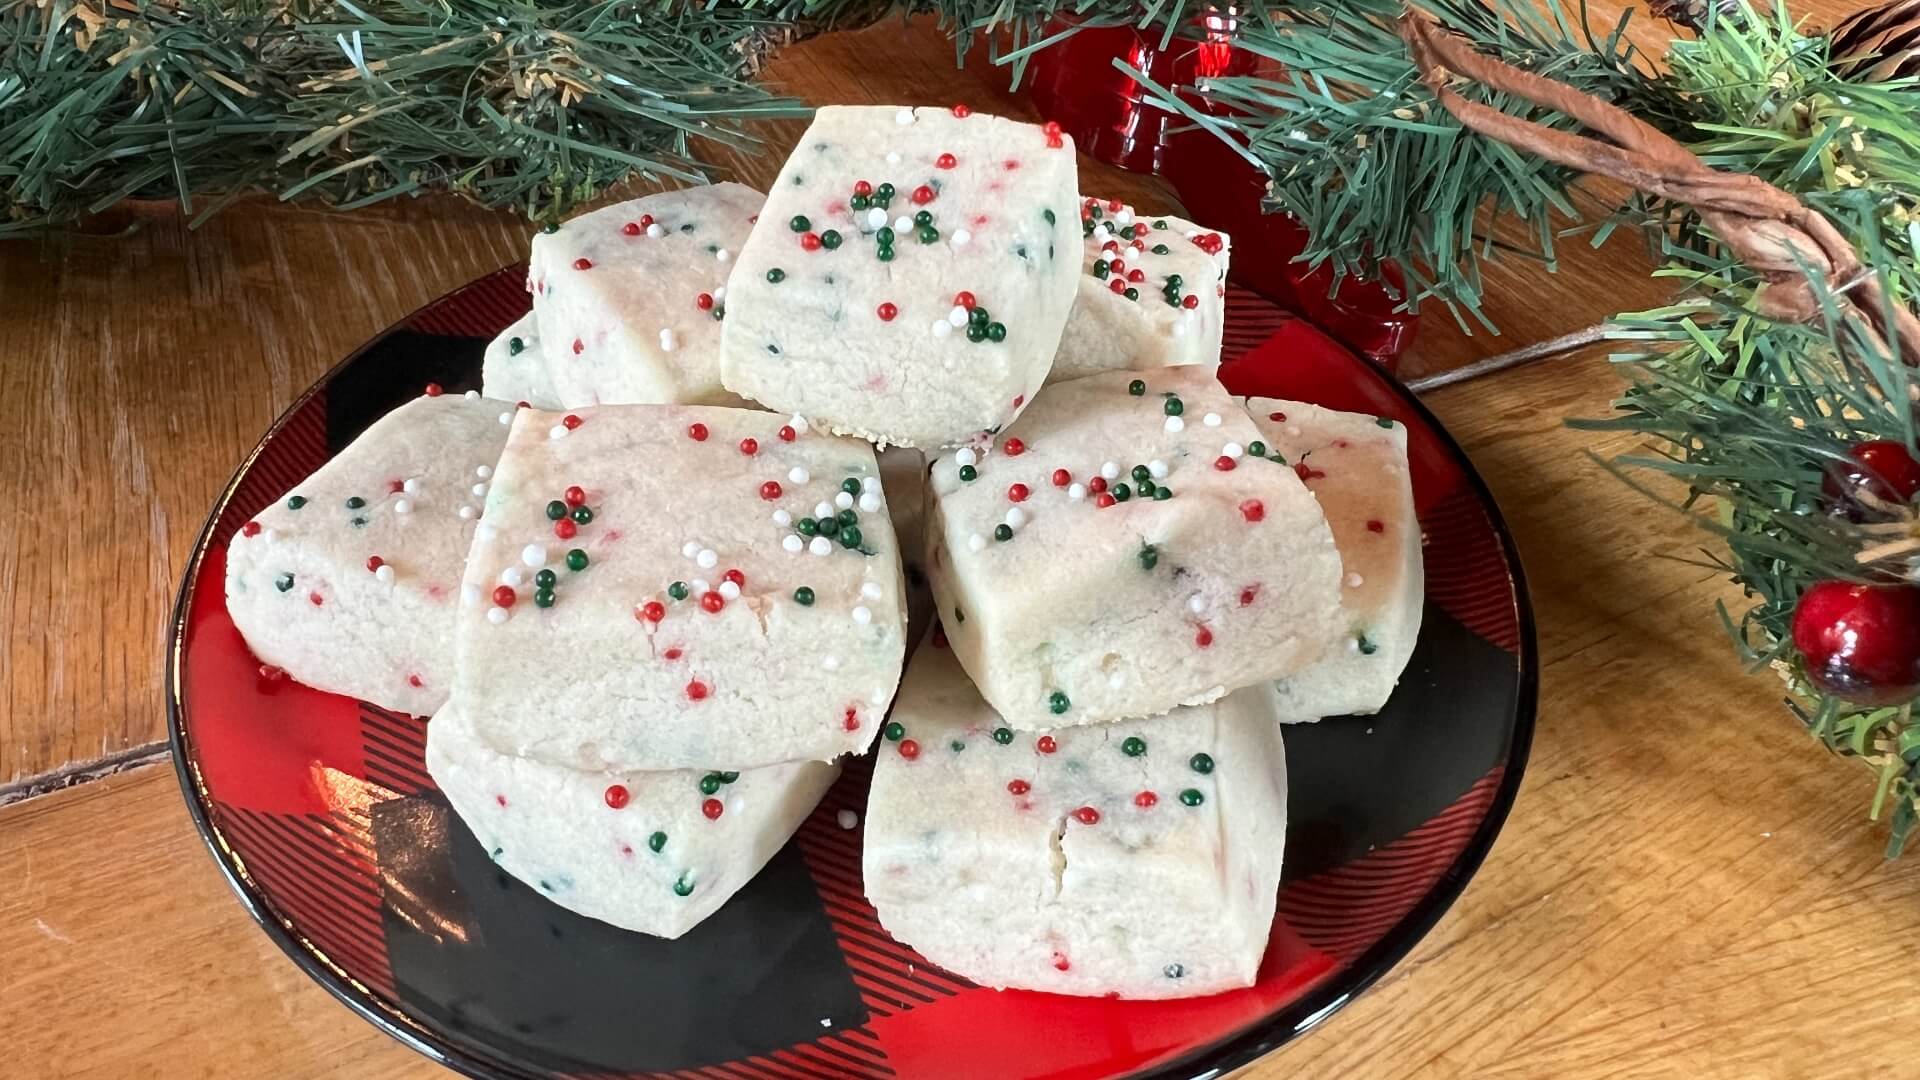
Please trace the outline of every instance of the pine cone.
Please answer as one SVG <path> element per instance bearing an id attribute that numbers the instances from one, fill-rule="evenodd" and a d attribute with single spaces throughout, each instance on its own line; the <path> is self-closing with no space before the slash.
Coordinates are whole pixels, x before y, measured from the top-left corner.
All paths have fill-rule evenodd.
<path id="1" fill-rule="evenodd" d="M 1828 36 L 1830 66 L 1837 75 L 1855 82 L 1878 82 L 1904 76 L 1920 76 L 1920 0 L 1894 0 L 1858 11 L 1841 21 Z"/>
<path id="2" fill-rule="evenodd" d="M 1647 9 L 1654 16 L 1698 33 L 1705 25 L 1710 9 L 1718 19 L 1726 19 L 1745 9 L 1744 0 L 1648 0 Z"/>

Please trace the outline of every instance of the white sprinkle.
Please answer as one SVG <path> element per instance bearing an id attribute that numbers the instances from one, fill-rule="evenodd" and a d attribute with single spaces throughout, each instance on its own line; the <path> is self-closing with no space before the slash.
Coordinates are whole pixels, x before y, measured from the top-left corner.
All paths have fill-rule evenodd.
<path id="1" fill-rule="evenodd" d="M 886 162 L 891 165 L 897 165 L 902 160 L 900 154 L 896 151 L 889 151 L 885 157 Z"/>
<path id="2" fill-rule="evenodd" d="M 1072 500 L 1083 500 L 1087 494 L 1087 490 L 1084 484 L 1077 482 L 1070 484 L 1067 490 L 1068 497 Z"/>
<path id="3" fill-rule="evenodd" d="M 484 498 L 488 491 L 488 484 L 481 482 L 473 485 L 471 489 L 472 494 L 478 498 Z"/>
<path id="4" fill-rule="evenodd" d="M 1130 225 L 1134 219 L 1134 214 L 1131 208 L 1124 208 L 1114 214 L 1112 220 L 1117 224 L 1121 226 Z"/>
<path id="5" fill-rule="evenodd" d="M 854 505 L 854 499 L 852 495 L 845 491 L 839 491 L 834 497 L 834 504 L 836 508 L 842 510 L 851 509 Z"/>
<path id="6" fill-rule="evenodd" d="M 418 494 L 420 487 L 419 482 L 417 478 L 409 478 L 402 483 L 402 491 L 406 494 Z"/>
<path id="7" fill-rule="evenodd" d="M 823 536 L 814 536 L 810 542 L 808 549 L 812 555 L 825 556 L 831 554 L 834 544 L 827 538 Z"/>
<path id="8" fill-rule="evenodd" d="M 716 260 L 721 263 L 725 263 L 729 261 L 731 257 L 730 251 L 725 248 L 720 248 L 715 253 Z"/>
<path id="9" fill-rule="evenodd" d="M 277 531 L 273 529 L 269 528 L 264 530 L 261 535 L 262 541 L 269 544 L 274 543 L 277 539 Z"/>
<path id="10" fill-rule="evenodd" d="M 836 821 L 843 830 L 852 830 L 857 826 L 859 818 L 856 812 L 848 809 L 842 809 L 836 812 Z M 821 1022 L 823 1027 L 830 1026 L 831 1020 L 824 1017 Z"/>
<path id="11" fill-rule="evenodd" d="M 1204 613 L 1207 607 L 1206 599 L 1203 594 L 1195 593 L 1189 598 L 1188 605 L 1190 612 L 1197 614 Z"/>
<path id="12" fill-rule="evenodd" d="M 898 110 L 895 115 L 895 120 L 896 124 L 903 126 L 912 124 L 915 119 L 912 109 L 903 107 Z"/>
<path id="13" fill-rule="evenodd" d="M 1168 474 L 1168 467 L 1165 461 L 1160 459 L 1153 459 L 1148 464 L 1148 468 L 1151 476 L 1156 479 L 1160 479 L 1165 478 Z"/>
<path id="14" fill-rule="evenodd" d="M 892 698 L 892 692 L 889 688 L 882 686 L 876 686 L 869 696 L 870 703 L 876 706 L 883 706 Z"/>
<path id="15" fill-rule="evenodd" d="M 736 583 L 730 580 L 725 580 L 720 585 L 718 591 L 725 598 L 729 600 L 739 599 L 740 594 L 740 588 Z"/>
<path id="16" fill-rule="evenodd" d="M 669 352 L 674 351 L 676 344 L 675 336 L 671 328 L 662 328 L 658 334 L 659 346 L 662 351 Z"/>
<path id="17" fill-rule="evenodd" d="M 510 426 L 512 422 L 512 411 L 502 411 L 498 417 L 498 422 L 503 426 Z"/>
<path id="18" fill-rule="evenodd" d="M 697 555 L 700 549 L 700 545 L 696 542 L 690 540 L 683 544 L 681 551 L 684 558 L 692 559 Z"/>
<path id="19" fill-rule="evenodd" d="M 1120 474 L 1120 469 L 1117 463 L 1110 461 L 1106 461 L 1100 468 L 1100 475 L 1108 481 L 1116 480 Z"/>
<path id="20" fill-rule="evenodd" d="M 477 400 L 480 396 L 477 390 L 470 390 L 463 393 L 463 398 L 467 400 Z"/>
<path id="21" fill-rule="evenodd" d="M 977 452 L 972 447 L 963 447 L 955 453 L 955 460 L 958 465 L 965 466 L 976 465 L 978 460 Z"/>
<path id="22" fill-rule="evenodd" d="M 547 561 L 547 550 L 543 545 L 535 544 L 529 544 L 522 550 L 521 557 L 523 563 L 528 567 L 537 569 L 543 567 Z"/>
<path id="23" fill-rule="evenodd" d="M 395 501 L 393 505 L 393 511 L 397 514 L 406 514 L 411 512 L 413 508 L 412 502 L 405 498 L 400 498 Z"/>
<path id="24" fill-rule="evenodd" d="M 505 623 L 511 616 L 509 609 L 498 606 L 490 606 L 487 611 L 486 616 L 489 623 L 497 626 Z"/>
<path id="25" fill-rule="evenodd" d="M 495 538 L 496 532 L 495 528 L 489 523 L 483 522 L 476 529 L 475 534 L 475 538 L 482 542 L 489 542 Z"/>
<path id="26" fill-rule="evenodd" d="M 379 582 L 386 583 L 391 583 L 394 579 L 394 569 L 389 565 L 383 564 L 375 570 L 374 575 Z"/>
<path id="27" fill-rule="evenodd" d="M 481 591 L 478 585 L 467 584 L 462 587 L 462 603 L 466 606 L 477 606 L 481 598 Z"/>
<path id="28" fill-rule="evenodd" d="M 525 582 L 524 571 L 519 566 L 508 566 L 502 570 L 499 576 L 500 583 L 511 587 L 520 587 Z"/>
<path id="29" fill-rule="evenodd" d="M 942 339 L 950 335 L 953 329 L 952 325 L 944 319 L 933 320 L 929 328 L 931 335 L 937 339 Z"/>
<path id="30" fill-rule="evenodd" d="M 831 671 L 837 670 L 840 666 L 841 661 L 837 656 L 829 655 L 822 658 L 821 665 L 824 670 Z"/>
<path id="31" fill-rule="evenodd" d="M 1203 416 L 1203 424 L 1208 427 L 1218 427 L 1222 423 L 1221 418 L 1218 413 L 1209 412 Z"/>
<path id="32" fill-rule="evenodd" d="M 805 434 L 809 429 L 808 423 L 804 417 L 798 414 L 795 414 L 789 418 L 789 426 L 793 427 L 797 434 Z"/>
<path id="33" fill-rule="evenodd" d="M 872 611 L 867 607 L 863 605 L 853 608 L 852 613 L 853 620 L 860 625 L 867 625 L 871 623 L 872 619 Z"/>
<path id="34" fill-rule="evenodd" d="M 824 501 L 817 503 L 814 509 L 814 518 L 821 519 L 829 518 L 834 516 L 834 507 L 830 502 Z"/>
<path id="35" fill-rule="evenodd" d="M 1168 416 L 1165 421 L 1164 430 L 1169 433 L 1178 433 L 1184 429 L 1184 422 L 1180 416 Z"/>
<path id="36" fill-rule="evenodd" d="M 484 464 L 476 466 L 475 472 L 476 476 L 483 480 L 490 479 L 493 474 L 493 468 L 487 465 Z"/>
<path id="37" fill-rule="evenodd" d="M 703 569 L 711 569 L 717 565 L 717 553 L 709 548 L 702 548 L 695 557 L 696 564 Z"/>
<path id="38" fill-rule="evenodd" d="M 802 552 L 806 544 L 798 534 L 788 534 L 782 541 L 782 548 L 790 553 L 797 554 Z"/>
<path id="39" fill-rule="evenodd" d="M 784 509 L 778 509 L 773 512 L 772 517 L 773 521 L 778 525 L 783 527 L 790 526 L 792 522 L 792 515 Z"/>
<path id="40" fill-rule="evenodd" d="M 740 795 L 736 795 L 728 800 L 728 807 L 729 811 L 737 814 L 745 810 L 746 804 L 746 799 Z"/>
<path id="41" fill-rule="evenodd" d="M 1356 572 L 1352 572 L 1347 575 L 1345 582 L 1348 588 L 1360 588 L 1364 583 L 1364 579 L 1362 575 Z"/>
<path id="42" fill-rule="evenodd" d="M 1111 226 L 1108 222 L 1104 221 L 1096 227 L 1096 232 L 1098 236 L 1103 242 L 1114 238 L 1115 234 Z"/>
<path id="43" fill-rule="evenodd" d="M 881 486 L 878 478 L 874 476 L 865 476 L 861 478 L 861 488 L 863 492 L 870 493 L 881 491 Z"/>
<path id="44" fill-rule="evenodd" d="M 1357 654 L 1359 650 L 1358 638 L 1350 639 L 1347 643 L 1347 652 Z"/>
<path id="45" fill-rule="evenodd" d="M 1236 442 L 1229 442 L 1224 444 L 1221 451 L 1222 455 L 1235 460 L 1240 459 L 1244 454 L 1244 448 Z"/>
<path id="46" fill-rule="evenodd" d="M 971 241 L 971 234 L 968 230 L 961 228 L 954 231 L 949 240 L 950 246 L 957 249 L 965 246 Z"/>
<path id="47" fill-rule="evenodd" d="M 568 429 L 563 425 L 557 424 L 550 428 L 549 435 L 550 439 L 561 439 L 566 437 L 569 433 Z"/>
<path id="48" fill-rule="evenodd" d="M 985 539 L 980 533 L 974 533 L 969 536 L 968 541 L 969 551 L 978 552 L 984 549 L 986 545 Z"/>
<path id="49" fill-rule="evenodd" d="M 876 230 L 887 225 L 887 218 L 886 209 L 875 207 L 869 209 L 867 215 L 867 224 L 870 229 Z"/>
<path id="50" fill-rule="evenodd" d="M 477 516 L 477 512 L 473 506 L 469 505 L 462 505 L 458 511 L 458 515 L 461 520 L 472 520 Z"/>
<path id="51" fill-rule="evenodd" d="M 662 237 L 666 234 L 664 228 L 657 223 L 647 225 L 646 234 L 648 237 L 657 239 Z"/>
<path id="52" fill-rule="evenodd" d="M 956 304 L 950 311 L 947 317 L 947 321 L 953 328 L 960 328 L 966 325 L 969 318 L 969 311 L 964 307 Z"/>
<path id="53" fill-rule="evenodd" d="M 1026 511 L 1020 507 L 1016 506 L 1008 508 L 1004 519 L 1006 524 L 1015 529 L 1022 527 L 1027 521 Z"/>
<path id="54" fill-rule="evenodd" d="M 795 484 L 804 484 L 810 481 L 810 473 L 805 467 L 795 465 L 789 472 L 788 477 L 789 482 Z"/>
<path id="55" fill-rule="evenodd" d="M 913 222 L 911 217 L 903 214 L 896 218 L 892 224 L 897 234 L 904 234 L 910 231 L 913 227 Z"/>
<path id="56" fill-rule="evenodd" d="M 861 512 L 868 513 L 877 513 L 881 508 L 881 501 L 878 495 L 872 492 L 863 492 L 858 498 L 858 506 Z"/>
<path id="57" fill-rule="evenodd" d="M 712 590 L 708 581 L 703 578 L 696 578 L 688 582 L 693 593 L 702 595 Z"/>
<path id="58" fill-rule="evenodd" d="M 724 300 L 727 291 L 725 286 L 720 286 L 711 291 L 716 302 Z"/>
<path id="59" fill-rule="evenodd" d="M 861 593 L 864 598 L 877 600 L 882 596 L 884 591 L 880 585 L 876 582 L 868 581 L 862 585 Z"/>

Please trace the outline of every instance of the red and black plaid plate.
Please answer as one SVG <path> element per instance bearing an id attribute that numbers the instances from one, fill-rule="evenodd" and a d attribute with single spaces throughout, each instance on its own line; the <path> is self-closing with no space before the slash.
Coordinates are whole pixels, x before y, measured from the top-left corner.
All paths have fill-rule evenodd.
<path id="1" fill-rule="evenodd" d="M 200 537 L 176 606 L 169 657 L 170 736 L 187 803 L 220 868 L 250 913 L 297 964 L 348 1006 L 416 1050 L 475 1077 L 664 1077 L 742 1080 L 1022 1077 L 1209 1077 L 1250 1060 L 1314 1026 L 1397 963 L 1457 897 L 1495 839 L 1519 782 L 1533 728 L 1537 672 L 1530 612 L 1515 551 L 1483 484 L 1434 418 L 1405 390 L 1319 333 L 1246 292 L 1229 292 L 1224 382 L 1237 393 L 1288 397 L 1395 418 L 1409 425 L 1414 491 L 1426 542 L 1427 608 L 1418 647 L 1390 706 L 1379 716 L 1288 727 L 1290 795 L 1287 867 L 1275 925 L 1257 986 L 1184 1002 L 1129 1002 L 986 990 L 928 964 L 882 931 L 861 890 L 860 831 L 839 828 L 836 811 L 863 808 L 870 763 L 856 760 L 788 846 L 717 915 L 677 942 L 624 932 L 560 909 L 497 870 L 437 792 L 422 763 L 426 721 L 262 676 L 225 610 L 222 571 L 228 538 L 239 526 L 430 380 L 454 391 L 477 388 L 483 344 L 526 310 L 522 267 L 509 267 L 432 304 L 346 359 L 281 417 L 225 489 Z"/>

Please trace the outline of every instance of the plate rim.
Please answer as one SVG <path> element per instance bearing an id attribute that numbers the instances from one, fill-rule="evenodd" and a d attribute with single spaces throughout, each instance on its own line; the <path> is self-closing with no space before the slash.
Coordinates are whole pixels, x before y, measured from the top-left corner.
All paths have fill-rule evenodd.
<path id="1" fill-rule="evenodd" d="M 1538 709 L 1539 673 L 1535 618 L 1517 545 L 1487 484 L 1453 435 L 1411 389 L 1302 319 L 1303 326 L 1349 354 L 1368 377 L 1383 385 L 1427 426 L 1460 471 L 1495 536 L 1513 591 L 1518 634 L 1516 694 L 1512 711 L 1513 727 L 1502 775 L 1479 827 L 1423 896 L 1371 946 L 1338 973 L 1287 1006 L 1225 1036 L 1161 1064 L 1124 1074 L 1123 1080 L 1209 1080 L 1258 1060 L 1320 1025 L 1374 985 L 1418 944 L 1460 897 L 1504 829 L 1529 762 Z M 344 371 L 392 335 L 406 330 L 420 313 L 477 288 L 521 264 L 514 261 L 433 298 L 381 330 L 328 369 L 281 412 L 222 487 L 195 538 L 169 618 L 164 673 L 169 751 L 182 795 L 200 839 L 245 911 L 293 963 L 348 1009 L 406 1047 L 449 1069 L 484 1080 L 538 1080 L 546 1075 L 482 1059 L 398 1009 L 387 1005 L 345 971 L 330 963 L 276 914 L 270 900 L 238 859 L 211 815 L 211 800 L 192 757 L 181 680 L 188 612 L 214 529 L 245 476 L 290 420 Z"/>

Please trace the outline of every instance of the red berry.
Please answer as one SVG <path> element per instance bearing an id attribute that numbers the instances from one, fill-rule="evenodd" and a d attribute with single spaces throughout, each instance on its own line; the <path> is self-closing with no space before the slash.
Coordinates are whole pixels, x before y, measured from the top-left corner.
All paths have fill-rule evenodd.
<path id="1" fill-rule="evenodd" d="M 577 414 L 568 414 L 563 417 L 562 422 L 563 426 L 569 431 L 578 429 L 582 425 L 583 421 Z"/>
<path id="2" fill-rule="evenodd" d="M 577 485 L 571 485 L 564 490 L 563 497 L 565 504 L 571 507 L 578 507 L 586 503 L 586 494 L 583 488 Z"/>
<path id="3" fill-rule="evenodd" d="M 898 309 L 896 305 L 890 302 L 883 302 L 876 308 L 876 313 L 881 320 L 889 322 L 893 320 L 898 315 Z"/>
<path id="4" fill-rule="evenodd" d="M 1188 294 L 1182 298 L 1181 303 L 1183 308 L 1188 309 L 1194 309 L 1198 307 L 1199 299 L 1196 294 Z"/>
<path id="5" fill-rule="evenodd" d="M 1792 637 L 1803 658 L 1807 677 L 1823 691 L 1861 705 L 1887 705 L 1906 701 L 1920 691 L 1920 588 L 1902 584 L 1869 585 L 1829 580 L 1815 583 L 1803 593 L 1793 614 Z"/>
<path id="6" fill-rule="evenodd" d="M 920 185 L 911 192 L 909 198 L 915 205 L 922 205 L 932 202 L 936 196 L 934 189 L 927 185 Z"/>
<path id="7" fill-rule="evenodd" d="M 703 311 L 711 310 L 714 306 L 715 302 L 713 297 L 710 293 L 702 292 L 696 296 L 695 301 L 696 308 Z"/>
<path id="8" fill-rule="evenodd" d="M 658 601 L 647 601 L 641 607 L 638 613 L 642 619 L 649 622 L 657 623 L 663 620 L 666 613 L 665 605 Z"/>
<path id="9" fill-rule="evenodd" d="M 730 568 L 723 574 L 723 580 L 731 582 L 737 586 L 744 588 L 746 580 L 743 572 L 736 568 Z"/>
<path id="10" fill-rule="evenodd" d="M 583 257 L 575 260 L 572 265 L 574 269 L 582 271 L 590 269 L 593 264 L 589 259 Z"/>
<path id="11" fill-rule="evenodd" d="M 1259 499 L 1247 499 L 1240 503 L 1239 508 L 1244 519 L 1250 523 L 1262 521 L 1264 517 L 1264 505 Z M 1220 460 L 1230 460 L 1224 458 Z"/>
<path id="12" fill-rule="evenodd" d="M 1219 471 L 1233 471 L 1236 466 L 1234 458 L 1225 455 L 1218 456 L 1214 463 L 1214 468 Z"/>
<path id="13" fill-rule="evenodd" d="M 871 196 L 873 189 L 871 183 L 865 180 L 860 180 L 855 182 L 853 189 L 853 195 L 861 197 L 866 197 Z"/>
<path id="14" fill-rule="evenodd" d="M 1003 445 L 1003 451 L 1009 456 L 1019 456 L 1024 452 L 1025 448 L 1023 441 L 1017 438 L 1008 438 Z"/>
<path id="15" fill-rule="evenodd" d="M 913 760 L 918 757 L 920 750 L 918 743 L 912 739 L 904 739 L 898 745 L 898 752 L 904 759 Z"/>
<path id="16" fill-rule="evenodd" d="M 1039 752 L 1046 754 L 1051 754 L 1057 751 L 1057 743 L 1054 737 L 1050 735 L 1042 735 L 1036 741 L 1036 747 Z"/>
<path id="17" fill-rule="evenodd" d="M 718 613 L 724 608 L 725 598 L 719 593 L 715 591 L 709 591 L 702 595 L 700 600 L 701 608 L 710 613 Z"/>
<path id="18" fill-rule="evenodd" d="M 942 153 L 936 159 L 935 164 L 937 168 L 949 170 L 957 167 L 957 158 L 951 153 Z"/>
<path id="19" fill-rule="evenodd" d="M 568 518 L 563 518 L 555 521 L 553 530 L 557 538 L 565 540 L 574 538 L 577 534 L 578 528 L 575 522 Z"/>
<path id="20" fill-rule="evenodd" d="M 971 115 L 971 110 L 969 106 L 964 103 L 957 103 L 952 108 L 952 115 L 958 118 L 964 119 Z"/>
<path id="21" fill-rule="evenodd" d="M 820 250 L 822 242 L 818 234 L 809 231 L 801 234 L 799 242 L 803 249 L 810 252 Z"/>
<path id="22" fill-rule="evenodd" d="M 750 456 L 757 454 L 759 447 L 757 440 L 751 437 L 747 437 L 742 439 L 738 445 L 741 453 Z"/>
<path id="23" fill-rule="evenodd" d="M 1200 648 L 1207 648 L 1213 643 L 1213 636 L 1209 628 L 1202 626 L 1196 630 L 1194 638 L 1195 645 Z"/>
<path id="24" fill-rule="evenodd" d="M 1157 804 L 1157 794 L 1150 790 L 1143 790 L 1135 795 L 1133 801 L 1136 806 L 1143 809 L 1149 809 Z"/>
<path id="25" fill-rule="evenodd" d="M 955 294 L 954 304 L 970 311 L 976 307 L 978 299 L 969 291 L 964 290 Z"/>
<path id="26" fill-rule="evenodd" d="M 686 696 L 691 700 L 697 701 L 705 699 L 709 694 L 709 687 L 703 682 L 696 679 L 688 682 L 685 688 Z"/>
<path id="27" fill-rule="evenodd" d="M 366 567 L 369 572 L 376 571 L 384 565 L 384 560 L 378 554 L 370 557 L 366 560 Z"/>
<path id="28" fill-rule="evenodd" d="M 1108 482 L 1103 476 L 1095 476 L 1088 481 L 1087 487 L 1090 492 L 1097 494 L 1106 492 L 1108 487 Z"/>
<path id="29" fill-rule="evenodd" d="M 517 599 L 515 591 L 511 586 L 501 585 L 495 588 L 492 593 L 492 600 L 495 605 L 501 607 L 512 607 Z"/>
<path id="30" fill-rule="evenodd" d="M 701 808 L 704 815 L 710 820 L 717 820 L 724 814 L 724 804 L 716 798 L 709 798 L 703 801 Z"/>
<path id="31" fill-rule="evenodd" d="M 1893 440 L 1872 440 L 1856 444 L 1848 450 L 1848 463 L 1829 467 L 1823 485 L 1824 493 L 1836 506 L 1851 507 L 1853 493 L 1863 489 L 1881 500 L 1903 503 L 1911 501 L 1920 488 L 1920 465 L 1904 443 Z"/>
<path id="32" fill-rule="evenodd" d="M 1009 486 L 1007 494 L 1010 501 L 1017 503 L 1025 501 L 1030 496 L 1030 490 L 1027 485 L 1020 483 L 1015 483 Z"/>
<path id="33" fill-rule="evenodd" d="M 778 431 L 778 438 L 782 441 L 787 442 L 791 442 L 795 441 L 797 434 L 794 428 L 784 424 Z"/>
<path id="34" fill-rule="evenodd" d="M 438 383 L 430 382 L 424 388 L 425 395 L 429 397 L 438 397 L 443 393 L 443 389 Z"/>
<path id="35" fill-rule="evenodd" d="M 622 227 L 622 233 L 628 236 L 638 236 L 642 231 L 642 227 L 636 222 L 627 222 Z"/>
<path id="36" fill-rule="evenodd" d="M 609 808 L 617 810 L 624 808 L 629 802 L 630 794 L 627 788 L 619 784 L 613 784 L 606 789 L 604 795 L 605 803 Z"/>
<path id="37" fill-rule="evenodd" d="M 1094 501 L 1094 505 L 1098 508 L 1104 509 L 1116 505 L 1116 497 L 1109 493 L 1103 492 L 1095 496 Z"/>
<path id="38" fill-rule="evenodd" d="M 771 501 L 780 498 L 783 493 L 782 486 L 776 481 L 769 480 L 760 485 L 760 495 L 763 500 Z"/>
<path id="39" fill-rule="evenodd" d="M 1051 481 L 1055 487 L 1067 487 L 1071 482 L 1071 475 L 1069 471 L 1063 468 L 1056 468 L 1051 475 Z"/>
<path id="40" fill-rule="evenodd" d="M 689 425 L 688 432 L 689 437 L 695 441 L 705 441 L 709 435 L 708 427 L 702 423 L 696 422 Z"/>
<path id="41" fill-rule="evenodd" d="M 1013 779 L 1007 785 L 1007 789 L 1011 794 L 1018 795 L 1025 795 L 1031 790 L 1031 786 L 1029 782 L 1023 779 Z"/>
<path id="42" fill-rule="evenodd" d="M 1092 825 L 1099 823 L 1101 815 L 1098 810 L 1090 806 L 1082 806 L 1073 811 L 1073 815 L 1081 824 Z"/>
<path id="43" fill-rule="evenodd" d="M 243 536 L 250 537 L 258 535 L 263 529 L 257 521 L 247 521 L 241 526 L 240 530 Z"/>

